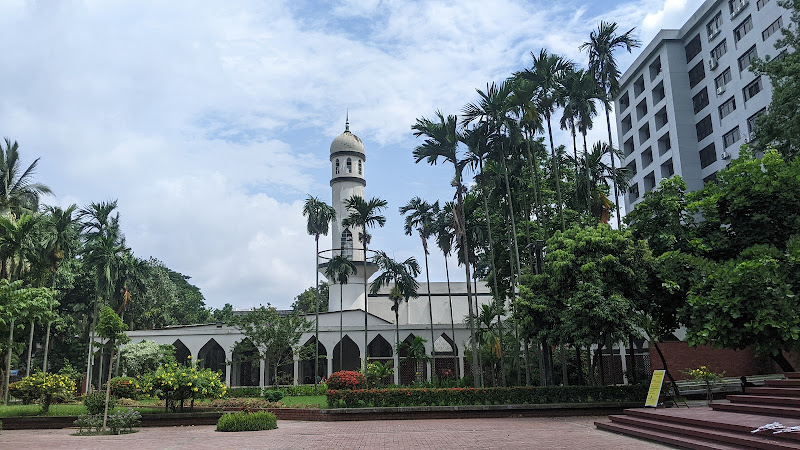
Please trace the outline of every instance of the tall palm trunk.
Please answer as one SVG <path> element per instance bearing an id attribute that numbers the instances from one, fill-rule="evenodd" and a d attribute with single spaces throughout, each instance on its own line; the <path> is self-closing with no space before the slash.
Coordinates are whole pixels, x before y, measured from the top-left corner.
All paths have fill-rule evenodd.
<path id="1" fill-rule="evenodd" d="M 428 300 L 429 300 L 429 317 L 430 323 L 431 345 L 431 354 L 432 358 L 431 365 L 431 378 L 432 380 L 436 378 L 436 363 L 435 338 L 433 317 L 432 310 L 432 299 L 430 289 L 430 281 L 428 263 L 428 253 L 426 241 L 423 238 L 423 248 L 425 260 L 426 279 Z"/>
<path id="2" fill-rule="evenodd" d="M 45 343 L 44 354 L 43 358 L 42 371 L 46 373 L 48 370 L 48 361 L 50 341 L 51 321 L 48 321 L 46 331 Z"/>
<path id="3" fill-rule="evenodd" d="M 612 173 L 616 173 L 615 158 L 613 147 L 609 108 L 607 102 L 605 105 L 605 113 L 607 124 L 608 136 L 610 153 L 611 161 Z M 614 177 L 612 177 L 612 181 L 614 190 L 614 203 L 616 211 L 616 220 L 618 229 L 621 229 L 621 222 L 619 206 L 619 199 L 618 186 Z"/>
<path id="4" fill-rule="evenodd" d="M 314 393 L 317 394 L 317 390 L 319 362 L 319 238 L 320 234 L 316 234 L 315 237 L 316 250 L 315 263 L 315 270 L 316 278 L 314 294 L 315 306 L 315 338 L 314 361 Z"/>
<path id="5" fill-rule="evenodd" d="M 469 256 L 464 209 L 464 203 L 459 174 L 456 171 L 456 182 L 458 209 L 455 215 L 460 223 L 458 227 L 458 231 L 462 237 L 462 254 L 464 261 L 466 286 L 467 290 L 468 310 L 470 328 L 472 363 L 471 363 L 474 387 L 479 387 L 479 379 L 482 373 L 481 369 L 478 362 L 478 355 L 476 343 L 475 328 L 475 313 L 472 301 L 473 295 L 470 280 Z"/>
<path id="6" fill-rule="evenodd" d="M 10 324 L 8 344 L 7 349 L 6 356 L 7 354 L 6 364 L 5 377 L 3 385 L 3 396 L 4 404 L 7 405 L 9 397 L 9 388 L 11 365 L 11 355 L 13 343 L 13 333 L 15 324 L 15 320 L 13 317 Z"/>
<path id="7" fill-rule="evenodd" d="M 561 182 L 560 175 L 560 164 L 559 159 L 555 151 L 551 127 L 551 119 L 549 113 L 546 117 L 551 153 L 553 160 L 553 171 L 555 182 L 557 197 L 557 207 L 560 218 L 562 233 L 565 229 L 565 221 L 562 208 L 562 198 L 560 182 Z"/>
<path id="8" fill-rule="evenodd" d="M 589 169 L 588 150 L 586 138 L 586 130 L 582 131 L 583 143 L 584 156 L 586 177 L 586 201 L 587 213 L 591 214 L 592 185 L 591 180 L 591 174 L 589 173 Z"/>
<path id="9" fill-rule="evenodd" d="M 456 378 L 460 378 L 464 374 L 460 374 L 458 368 L 459 370 L 458 358 L 455 346 L 456 338 L 455 334 L 453 310 L 451 290 L 449 274 L 449 269 L 448 264 L 447 255 L 444 255 L 445 257 L 446 278 L 448 291 L 448 296 L 449 308 L 450 314 L 451 336 L 453 343 L 452 349 L 453 351 L 453 355 L 454 371 L 456 374 Z"/>
<path id="10" fill-rule="evenodd" d="M 33 318 L 30 323 L 30 328 L 28 344 L 27 353 L 27 359 L 26 376 L 30 376 L 31 368 L 31 362 L 32 352 L 34 333 L 35 324 Z"/>
<path id="11" fill-rule="evenodd" d="M 526 131 L 526 144 L 528 159 L 529 169 L 534 177 L 534 200 L 535 204 L 534 206 L 537 222 L 543 231 L 546 239 L 547 233 L 546 226 L 543 215 L 541 203 L 540 183 L 538 169 L 538 164 L 536 159 L 535 152 L 532 152 L 530 146 L 530 141 L 531 137 L 529 131 Z"/>
<path id="12" fill-rule="evenodd" d="M 340 313 L 339 342 L 339 371 L 341 371 L 343 366 L 343 303 L 342 299 L 343 291 L 343 284 L 340 279 L 339 283 L 340 285 L 340 307 L 339 305 Z"/>
<path id="13" fill-rule="evenodd" d="M 487 224 L 487 230 L 489 238 L 490 258 L 490 262 L 491 274 L 493 282 L 493 297 L 494 295 L 496 305 L 499 305 L 499 292 L 497 282 L 497 272 L 495 266 L 495 257 L 493 239 L 493 235 L 491 225 L 491 217 L 489 213 L 487 194 L 485 191 L 482 196 L 483 198 L 483 203 Z M 504 353 L 502 351 L 502 337 L 501 340 L 501 354 L 500 358 L 501 374 L 501 386 L 506 386 L 505 373 Z M 498 324 L 498 330 L 502 330 L 502 323 L 501 314 L 498 314 L 497 320 Z M 481 174 L 483 172 L 483 166 L 482 159 L 479 160 Z"/>
<path id="14" fill-rule="evenodd" d="M 368 303 L 367 280 L 367 257 L 366 226 L 364 226 L 363 231 L 364 236 L 363 247 L 364 252 L 363 259 L 363 273 L 364 301 L 364 353 L 362 361 L 362 370 L 366 370 L 368 357 L 368 347 L 369 343 L 368 338 Z"/>

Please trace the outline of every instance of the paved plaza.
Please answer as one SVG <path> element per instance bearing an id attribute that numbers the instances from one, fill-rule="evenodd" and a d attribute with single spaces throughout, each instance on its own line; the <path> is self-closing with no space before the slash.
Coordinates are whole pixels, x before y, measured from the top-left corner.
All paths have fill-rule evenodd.
<path id="1" fill-rule="evenodd" d="M 271 431 L 231 433 L 216 432 L 214 426 L 155 428 L 143 428 L 137 433 L 119 436 L 99 436 L 85 437 L 71 436 L 73 429 L 49 430 L 8 430 L 0 432 L 0 449 L 104 449 L 127 450 L 172 449 L 301 449 L 324 448 L 357 449 L 393 448 L 434 449 L 456 448 L 577 449 L 657 449 L 666 447 L 628 437 L 598 430 L 592 423 L 600 417 L 564 417 L 560 418 L 513 418 L 327 422 L 279 421 L 279 428 Z"/>

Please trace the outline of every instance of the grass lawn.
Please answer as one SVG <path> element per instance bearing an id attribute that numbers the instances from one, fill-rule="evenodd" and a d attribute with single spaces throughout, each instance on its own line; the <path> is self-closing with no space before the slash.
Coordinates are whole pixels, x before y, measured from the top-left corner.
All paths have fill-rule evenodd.
<path id="1" fill-rule="evenodd" d="M 316 405 L 320 408 L 328 408 L 326 395 L 319 395 L 311 396 L 287 396 L 282 398 L 280 402 L 289 407 L 294 406 Z"/>
<path id="2" fill-rule="evenodd" d="M 36 403 L 31 405 L 14 405 L 4 406 L 0 405 L 0 418 L 11 417 L 40 416 L 41 406 Z M 81 404 L 52 404 L 47 416 L 76 416 L 87 413 L 85 406 Z M 160 413 L 164 411 L 160 408 L 142 407 L 135 407 L 141 414 L 156 413 Z M 108 413 L 127 409 L 127 407 L 118 407 Z"/>

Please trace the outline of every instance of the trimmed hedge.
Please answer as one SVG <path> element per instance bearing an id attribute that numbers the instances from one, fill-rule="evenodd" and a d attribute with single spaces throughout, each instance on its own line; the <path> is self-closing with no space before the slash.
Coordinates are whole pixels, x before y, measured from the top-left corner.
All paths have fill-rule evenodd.
<path id="1" fill-rule="evenodd" d="M 274 413 L 264 411 L 258 411 L 254 412 L 244 412 L 225 414 L 218 419 L 216 431 L 227 432 L 250 431 L 270 430 L 277 428 L 277 419 Z"/>
<path id="2" fill-rule="evenodd" d="M 481 388 L 459 388 L 437 389 L 419 388 L 332 390 L 326 392 L 329 407 L 379 407 L 424 406 L 487 405 L 514 404 L 586 403 L 599 402 L 626 402 L 643 401 L 647 394 L 648 386 L 637 385 L 633 386 L 557 386 L 535 387 Z"/>

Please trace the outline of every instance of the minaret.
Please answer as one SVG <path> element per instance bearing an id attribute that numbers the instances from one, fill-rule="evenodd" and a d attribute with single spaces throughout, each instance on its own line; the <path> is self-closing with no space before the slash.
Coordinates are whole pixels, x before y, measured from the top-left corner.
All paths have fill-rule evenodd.
<path id="1" fill-rule="evenodd" d="M 365 150 L 362 139 L 350 132 L 348 113 L 344 132 L 333 140 L 330 147 L 332 206 L 336 211 L 336 219 L 333 223 L 331 233 L 333 256 L 343 254 L 354 262 L 358 270 L 357 274 L 350 276 L 347 284 L 342 287 L 343 302 L 340 298 L 340 290 L 336 280 L 330 280 L 329 311 L 364 309 L 364 294 L 363 290 L 364 274 L 363 262 L 364 258 L 362 247 L 358 239 L 361 229 L 345 229 L 340 222 L 350 214 L 345 205 L 345 200 L 354 195 L 365 197 Z M 367 276 L 371 276 L 375 270 L 368 265 Z"/>

